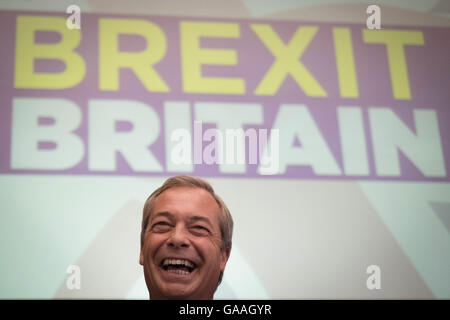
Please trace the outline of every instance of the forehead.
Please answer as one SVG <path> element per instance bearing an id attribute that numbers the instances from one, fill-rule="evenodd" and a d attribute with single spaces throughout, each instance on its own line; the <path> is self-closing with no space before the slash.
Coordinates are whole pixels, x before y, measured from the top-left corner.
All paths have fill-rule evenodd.
<path id="1" fill-rule="evenodd" d="M 218 223 L 219 206 L 213 196 L 207 191 L 203 189 L 194 187 L 172 187 L 159 195 L 155 200 L 152 212 L 152 217 L 155 213 L 162 212 L 169 212 L 174 215 L 189 217 L 190 216 L 203 216 L 210 219 L 213 222 Z"/>

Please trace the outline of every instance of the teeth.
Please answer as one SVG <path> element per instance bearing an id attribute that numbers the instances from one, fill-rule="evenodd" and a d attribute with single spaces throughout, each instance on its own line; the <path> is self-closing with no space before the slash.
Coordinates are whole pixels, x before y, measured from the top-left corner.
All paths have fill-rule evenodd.
<path id="1" fill-rule="evenodd" d="M 168 272 L 175 273 L 183 275 L 187 275 L 190 273 L 182 270 L 177 270 L 169 269 Z"/>
<path id="2" fill-rule="evenodd" d="M 194 264 L 191 262 L 187 260 L 175 259 L 165 259 L 163 262 L 163 266 L 174 265 L 183 265 L 187 267 L 194 268 Z"/>

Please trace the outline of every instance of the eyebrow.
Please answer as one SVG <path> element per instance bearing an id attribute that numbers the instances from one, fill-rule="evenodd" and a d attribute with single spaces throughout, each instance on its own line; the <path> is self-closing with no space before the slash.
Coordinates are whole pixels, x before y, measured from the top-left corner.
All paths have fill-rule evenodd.
<path id="1" fill-rule="evenodd" d="M 173 219 L 173 214 L 169 213 L 171 212 L 164 211 L 163 212 L 159 212 L 155 214 L 151 215 L 150 220 L 151 221 L 159 217 L 165 217 L 169 219 Z"/>
<path id="2" fill-rule="evenodd" d="M 174 217 L 175 216 L 171 213 L 167 211 L 162 211 L 152 215 L 150 221 L 151 221 L 159 217 L 165 217 L 169 219 L 173 219 Z M 194 222 L 201 221 L 207 224 L 212 228 L 213 227 L 212 224 L 208 218 L 206 217 L 196 215 L 196 216 L 189 217 L 190 222 Z"/>

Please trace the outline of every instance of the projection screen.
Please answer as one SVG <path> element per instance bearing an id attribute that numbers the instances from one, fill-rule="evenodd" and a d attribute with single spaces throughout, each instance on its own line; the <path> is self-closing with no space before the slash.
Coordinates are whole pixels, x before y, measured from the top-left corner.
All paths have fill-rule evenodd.
<path id="1" fill-rule="evenodd" d="M 83 1 L 3 1 L 0 16 L 0 104 L 0 297 L 10 299 L 92 298 L 97 299 L 148 299 L 148 293 L 139 259 L 142 207 L 148 196 L 170 176 L 187 174 L 207 179 L 228 205 L 235 223 L 232 251 L 223 280 L 214 297 L 220 299 L 371 299 L 450 298 L 450 86 L 450 8 L 445 1 L 429 1 L 420 5 L 405 1 L 371 1 L 381 9 L 381 28 L 376 28 L 376 18 L 366 11 L 369 4 L 362 1 L 209 1 L 207 5 L 201 1 Z M 76 272 L 80 277 L 79 287 L 73 288 L 67 282 Z M 81 10 L 76 20 L 77 9 L 65 12 L 73 4 Z"/>

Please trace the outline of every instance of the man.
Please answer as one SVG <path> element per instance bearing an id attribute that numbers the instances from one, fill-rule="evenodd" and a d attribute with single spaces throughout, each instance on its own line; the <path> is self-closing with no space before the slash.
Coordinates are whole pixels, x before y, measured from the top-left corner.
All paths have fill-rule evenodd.
<path id="1" fill-rule="evenodd" d="M 144 205 L 141 234 L 140 264 L 143 265 L 145 278 L 151 299 L 213 299 L 214 293 L 221 282 L 224 270 L 230 254 L 232 241 L 233 221 L 229 211 L 225 204 L 215 192 L 209 183 L 201 179 L 189 176 L 179 176 L 170 178 L 159 188 L 151 194 Z"/>

